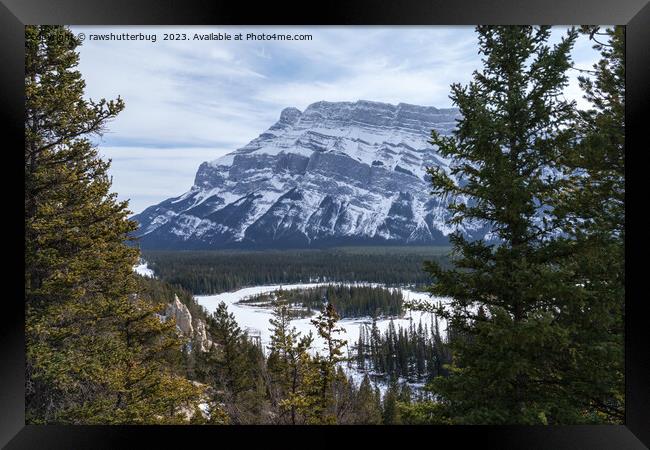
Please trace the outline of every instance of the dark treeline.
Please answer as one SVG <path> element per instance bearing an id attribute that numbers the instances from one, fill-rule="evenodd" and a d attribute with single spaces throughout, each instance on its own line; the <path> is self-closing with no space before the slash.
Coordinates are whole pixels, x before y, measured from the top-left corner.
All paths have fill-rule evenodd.
<path id="1" fill-rule="evenodd" d="M 333 303 L 341 317 L 346 318 L 370 316 L 398 316 L 402 314 L 403 294 L 398 290 L 369 286 L 359 286 L 338 284 L 312 288 L 292 290 L 282 290 L 272 293 L 262 293 L 241 301 L 245 303 L 269 303 L 280 297 L 291 306 L 304 308 L 309 316 L 313 310 L 319 311 L 325 303 Z"/>
<path id="2" fill-rule="evenodd" d="M 356 344 L 356 365 L 358 370 L 373 373 L 389 380 L 400 378 L 413 382 L 429 381 L 435 377 L 448 375 L 445 366 L 451 359 L 447 343 L 449 338 L 442 339 L 437 318 L 433 317 L 429 324 L 420 321 L 417 326 L 412 321 L 409 327 L 396 327 L 391 319 L 387 331 L 381 333 L 374 319 L 371 326 L 361 325 L 359 338 Z"/>
<path id="3" fill-rule="evenodd" d="M 186 252 L 144 251 L 143 255 L 158 277 L 173 284 L 179 284 L 199 295 L 215 294 L 253 285 L 297 283 L 319 281 L 353 282 L 358 281 L 377 282 L 389 285 L 410 284 L 423 285 L 431 281 L 430 275 L 423 270 L 423 260 L 433 260 L 447 267 L 446 248 L 431 248 L 428 252 L 417 248 L 413 252 L 399 251 L 391 251 L 389 247 L 381 250 L 372 248 L 366 251 L 334 249 L 320 250 L 299 250 L 256 252 L 198 251 Z"/>

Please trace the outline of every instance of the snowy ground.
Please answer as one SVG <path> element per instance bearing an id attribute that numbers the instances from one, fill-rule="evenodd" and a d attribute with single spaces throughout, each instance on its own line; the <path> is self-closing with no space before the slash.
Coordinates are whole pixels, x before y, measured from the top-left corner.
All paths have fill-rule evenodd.
<path id="1" fill-rule="evenodd" d="M 280 289 L 287 290 L 303 289 L 326 285 L 332 283 L 308 283 L 300 284 L 257 286 L 211 296 L 196 296 L 196 301 L 211 313 L 216 310 L 219 303 L 223 301 L 228 307 L 229 312 L 233 313 L 240 327 L 261 336 L 261 341 L 265 348 L 270 342 L 270 320 L 272 316 L 272 309 L 248 304 L 237 303 L 241 300 L 258 294 L 276 291 Z M 345 338 L 348 342 L 348 349 L 352 348 L 358 340 L 361 326 L 371 326 L 372 321 L 371 317 L 343 319 L 338 323 L 345 329 Z M 413 322 L 416 327 L 420 321 L 429 327 L 433 319 L 432 314 L 418 311 L 406 311 L 403 318 L 392 318 L 396 328 L 407 327 Z M 292 325 L 303 334 L 307 334 L 311 330 L 314 335 L 314 347 L 321 350 L 324 346 L 324 342 L 316 335 L 316 331 L 309 318 L 292 319 Z M 401 290 L 405 300 L 415 300 L 446 303 L 448 299 L 432 297 L 427 293 L 416 292 L 403 288 L 391 288 Z M 382 333 L 388 328 L 390 318 L 377 319 L 377 325 Z M 440 332 L 444 334 L 446 330 L 446 324 L 443 320 L 439 319 Z"/>
<path id="2" fill-rule="evenodd" d="M 221 301 L 225 302 L 241 328 L 260 336 L 262 345 L 266 349 L 270 342 L 270 320 L 272 316 L 272 309 L 237 302 L 243 299 L 259 294 L 272 292 L 281 289 L 286 290 L 303 289 L 325 285 L 333 283 L 307 283 L 303 284 L 273 285 L 244 288 L 237 291 L 208 296 L 194 296 L 198 303 L 207 309 L 209 313 L 214 312 Z M 372 317 L 343 319 L 338 324 L 345 329 L 344 337 L 348 343 L 346 350 L 347 355 L 357 343 L 361 326 L 367 326 L 369 331 L 372 321 Z M 419 311 L 407 311 L 402 318 L 392 318 L 396 329 L 400 326 L 407 327 L 412 323 L 417 327 L 420 321 L 429 328 L 433 322 L 433 314 Z M 314 347 L 316 351 L 324 349 L 324 343 L 320 337 L 316 335 L 316 331 L 309 318 L 291 320 L 292 325 L 302 334 L 307 334 L 311 330 L 314 337 Z M 406 301 L 413 300 L 447 303 L 448 299 L 440 297 L 433 297 L 427 293 L 417 292 L 404 288 L 390 288 L 401 290 Z M 364 374 L 356 370 L 354 361 L 350 367 L 343 365 L 345 372 L 359 385 L 362 381 Z M 382 333 L 388 328 L 391 318 L 377 319 L 377 325 Z M 443 319 L 439 319 L 440 332 L 444 335 L 446 331 L 446 323 Z M 387 388 L 386 383 L 377 383 L 383 396 Z M 422 388 L 420 383 L 408 383 L 414 388 Z M 355 283 L 368 285 L 379 286 L 375 283 Z"/>
<path id="3" fill-rule="evenodd" d="M 133 267 L 133 270 L 140 275 L 147 277 L 153 278 L 154 274 L 153 270 L 149 269 L 146 261 L 142 260 L 140 260 L 140 264 L 137 265 Z"/>

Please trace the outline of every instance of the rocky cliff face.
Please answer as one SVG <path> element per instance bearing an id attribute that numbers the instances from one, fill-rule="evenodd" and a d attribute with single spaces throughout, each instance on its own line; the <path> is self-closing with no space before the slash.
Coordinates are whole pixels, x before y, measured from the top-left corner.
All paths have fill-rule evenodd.
<path id="1" fill-rule="evenodd" d="M 432 128 L 443 134 L 450 134 L 459 115 L 457 109 L 443 109 L 405 104 L 394 105 L 366 101 L 333 103 L 316 102 L 302 112 L 295 108 L 285 108 L 276 123 L 247 145 L 216 160 L 200 164 L 191 190 L 179 196 L 150 207 L 133 218 L 141 224 L 137 233 L 142 248 L 203 249 L 238 247 L 302 247 L 368 243 L 385 244 L 434 244 L 447 242 L 446 237 L 452 230 L 446 226 L 447 213 L 446 204 L 442 199 L 431 196 L 427 166 L 447 167 L 448 163 L 428 141 Z M 481 236 L 486 230 L 477 227 L 461 229 L 470 236 Z"/>
<path id="2" fill-rule="evenodd" d="M 186 338 L 195 338 L 198 343 L 198 350 L 202 352 L 208 351 L 212 345 L 212 342 L 207 335 L 205 322 L 199 318 L 193 318 L 188 308 L 175 296 L 174 302 L 169 303 L 165 311 L 165 320 L 172 318 L 174 319 L 178 329 Z"/>

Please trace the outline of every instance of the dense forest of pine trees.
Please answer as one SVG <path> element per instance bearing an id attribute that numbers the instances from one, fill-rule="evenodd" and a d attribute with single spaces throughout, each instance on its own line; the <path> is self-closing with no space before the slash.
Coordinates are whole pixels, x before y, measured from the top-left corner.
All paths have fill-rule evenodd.
<path id="1" fill-rule="evenodd" d="M 400 327 L 396 329 L 392 319 L 389 323 L 388 329 L 382 334 L 377 327 L 375 319 L 370 326 L 361 324 L 358 342 L 354 346 L 356 366 L 359 371 L 371 373 L 379 376 L 379 378 L 391 380 L 401 378 L 411 382 L 431 381 L 434 377 L 448 375 L 446 366 L 451 360 L 448 343 L 450 339 L 449 334 L 443 340 L 437 319 L 433 314 L 430 325 L 421 321 L 417 325 L 412 322 L 408 328 Z"/>
<path id="2" fill-rule="evenodd" d="M 343 318 L 365 317 L 400 316 L 403 312 L 402 306 L 404 301 L 401 291 L 379 287 L 358 285 L 332 284 L 325 286 L 304 289 L 288 290 L 281 290 L 276 292 L 259 294 L 240 301 L 242 303 L 269 304 L 280 298 L 292 307 L 305 309 L 305 315 L 311 315 L 313 310 L 319 311 L 325 303 L 330 303 L 334 305 L 339 315 Z"/>
<path id="3" fill-rule="evenodd" d="M 484 66 L 467 86 L 453 85 L 451 97 L 463 115 L 451 137 L 432 134 L 432 142 L 452 164 L 451 173 L 430 169 L 435 194 L 451 197 L 452 225 L 476 220 L 491 223 L 498 244 L 466 240 L 460 233 L 452 234 L 453 255 L 347 253 L 340 250 L 294 253 L 147 253 L 147 259 L 162 279 L 144 279 L 132 271 L 140 252 L 128 242 L 137 225 L 128 219 L 127 205 L 110 192 L 109 162 L 101 160 L 92 140 L 126 107 L 121 100 L 84 100 L 85 83 L 77 69 L 79 40 L 63 26 L 27 26 L 25 30 L 25 251 L 26 419 L 29 424 L 544 424 L 621 423 L 623 419 L 624 199 L 624 27 L 570 29 L 560 44 L 548 45 L 550 28 L 523 26 L 479 26 L 477 32 Z M 253 284 L 304 282 L 320 277 L 340 281 L 375 281 L 388 284 L 431 283 L 431 293 L 452 298 L 450 309 L 412 302 L 406 306 L 431 312 L 434 320 L 380 333 L 375 324 L 363 328 L 357 343 L 348 343 L 342 335 L 338 315 L 400 314 L 401 300 L 387 291 L 337 286 L 275 301 L 270 344 L 265 348 L 243 331 L 222 302 L 212 315 L 195 303 L 193 293 L 213 293 Z M 571 63 L 569 53 L 580 32 L 594 41 L 602 59 L 579 82 L 593 108 L 582 112 L 562 96 Z M 160 320 L 159 312 L 177 295 L 194 316 L 203 318 L 213 344 L 207 352 L 195 351 L 171 320 Z M 314 332 L 302 336 L 291 324 L 291 302 L 301 302 L 320 311 L 311 320 Z M 434 317 L 445 318 L 451 331 L 443 338 Z M 390 382 L 383 396 L 370 378 L 382 378 Z M 344 369 L 357 368 L 365 375 L 358 385 Z M 414 391 L 404 380 L 427 382 L 424 391 Z M 347 357 L 343 349 L 352 345 L 354 351 Z M 420 273 L 423 258 L 429 274 Z M 316 348 L 315 335 L 326 344 Z"/>
<path id="4" fill-rule="evenodd" d="M 433 248 L 394 249 L 383 247 L 378 249 L 360 249 L 349 250 L 337 249 L 253 252 L 249 251 L 186 251 L 180 252 L 158 251 L 145 251 L 143 255 L 152 270 L 161 278 L 173 284 L 179 284 L 199 295 L 208 295 L 226 292 L 249 286 L 260 285 L 317 282 L 354 282 L 359 281 L 374 282 L 389 285 L 424 285 L 430 282 L 430 276 L 422 270 L 424 259 L 437 261 L 447 267 L 447 247 Z"/>

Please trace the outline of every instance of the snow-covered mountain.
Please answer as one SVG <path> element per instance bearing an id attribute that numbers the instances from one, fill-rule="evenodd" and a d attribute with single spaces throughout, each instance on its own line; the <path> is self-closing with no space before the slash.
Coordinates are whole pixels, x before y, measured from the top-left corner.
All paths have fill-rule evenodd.
<path id="1" fill-rule="evenodd" d="M 191 190 L 150 207 L 134 217 L 141 225 L 137 233 L 142 248 L 205 249 L 240 247 L 300 247 L 351 244 L 442 244 L 451 230 L 444 222 L 448 214 L 443 200 L 431 196 L 426 166 L 447 166 L 448 162 L 428 142 L 432 128 L 446 135 L 455 127 L 458 110 L 403 104 L 394 105 L 369 101 L 345 102 L 321 102 L 309 105 L 303 113 L 295 108 L 285 108 L 276 123 L 245 146 L 218 159 L 200 164 Z M 465 229 L 466 234 L 484 234 L 482 229 Z"/>

